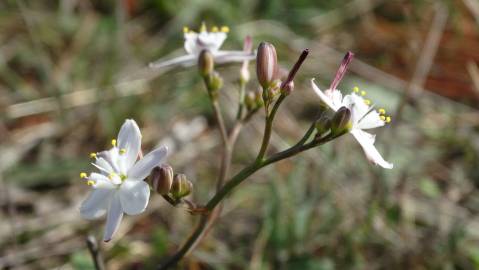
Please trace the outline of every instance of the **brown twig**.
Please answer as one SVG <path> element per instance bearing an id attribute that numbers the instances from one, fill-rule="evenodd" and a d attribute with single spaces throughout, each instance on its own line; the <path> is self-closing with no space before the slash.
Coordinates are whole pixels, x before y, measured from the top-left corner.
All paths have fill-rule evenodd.
<path id="1" fill-rule="evenodd" d="M 413 99 L 418 97 L 422 92 L 423 86 L 432 66 L 434 58 L 437 53 L 440 42 L 442 36 L 447 22 L 448 14 L 448 10 L 442 3 L 438 3 L 435 7 L 436 11 L 430 30 L 426 38 L 426 41 L 416 64 L 415 70 L 411 80 L 403 95 L 401 100 L 397 107 L 395 115 L 395 121 L 396 123 L 400 121 L 403 111 L 408 102 Z"/>

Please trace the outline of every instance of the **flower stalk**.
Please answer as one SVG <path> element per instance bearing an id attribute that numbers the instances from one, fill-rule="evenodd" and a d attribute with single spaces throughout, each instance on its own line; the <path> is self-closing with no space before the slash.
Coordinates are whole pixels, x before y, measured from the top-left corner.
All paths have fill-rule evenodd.
<path id="1" fill-rule="evenodd" d="M 202 216 L 195 230 L 188 239 L 178 251 L 178 252 L 158 267 L 159 270 L 169 269 L 171 267 L 177 264 L 191 249 L 197 241 L 208 223 L 209 218 L 213 211 L 222 201 L 230 193 L 240 184 L 256 172 L 262 168 L 295 155 L 326 143 L 338 137 L 330 135 L 325 136 L 322 138 L 317 138 L 308 143 L 299 143 L 288 149 L 272 155 L 268 158 L 260 161 L 255 161 L 243 169 L 230 179 L 207 203 L 205 207 L 208 212 L 206 215 Z M 305 135 L 300 141 L 306 142 L 314 131 L 314 125 L 313 128 L 308 129 Z"/>

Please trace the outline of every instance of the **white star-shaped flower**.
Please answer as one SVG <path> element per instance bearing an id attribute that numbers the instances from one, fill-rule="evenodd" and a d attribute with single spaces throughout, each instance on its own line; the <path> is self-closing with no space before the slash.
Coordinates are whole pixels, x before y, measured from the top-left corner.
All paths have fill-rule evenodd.
<path id="1" fill-rule="evenodd" d="M 107 214 L 106 226 L 104 233 L 104 241 L 109 241 L 118 228 L 124 213 L 128 215 L 136 215 L 142 213 L 145 209 L 148 203 L 150 192 L 148 184 L 143 180 L 148 176 L 153 168 L 161 164 L 167 155 L 167 147 L 160 147 L 154 150 L 137 161 L 139 155 L 141 150 L 141 133 L 135 121 L 130 119 L 125 121 L 120 130 L 117 140 L 112 140 L 113 147 L 109 150 L 97 153 L 90 154 L 95 160 L 93 164 L 100 172 L 93 172 L 89 176 L 85 173 L 81 173 L 81 177 L 87 180 L 88 185 L 92 186 L 93 190 L 82 204 L 80 208 L 81 216 L 86 219 L 97 219 Z"/>
<path id="2" fill-rule="evenodd" d="M 385 161 L 374 145 L 375 139 L 375 135 L 366 132 L 363 130 L 380 127 L 391 121 L 390 117 L 385 115 L 385 110 L 380 108 L 378 113 L 370 104 L 371 102 L 361 96 L 367 94 L 363 91 L 361 91 L 356 87 L 354 88 L 354 92 L 343 97 L 342 93 L 336 88 L 346 71 L 347 67 L 353 56 L 353 53 L 348 53 L 345 58 L 334 79 L 329 89 L 325 90 L 324 92 L 314 83 L 314 79 L 311 80 L 311 84 L 314 91 L 325 104 L 334 111 L 338 111 L 342 107 L 348 108 L 351 112 L 351 126 L 350 132 L 361 146 L 367 158 L 375 164 L 387 169 L 393 169 L 393 164 Z M 355 93 L 361 93 L 359 95 Z"/>
<path id="3" fill-rule="evenodd" d="M 195 65 L 197 63 L 200 52 L 204 50 L 209 50 L 212 54 L 215 60 L 215 63 L 221 64 L 231 62 L 242 62 L 246 60 L 251 60 L 255 58 L 255 54 L 250 52 L 240 51 L 232 51 L 220 50 L 220 48 L 227 37 L 227 33 L 229 32 L 229 28 L 225 26 L 219 28 L 214 26 L 209 33 L 204 23 L 202 24 L 199 33 L 190 30 L 186 27 L 183 29 L 185 42 L 184 47 L 187 53 L 186 55 L 181 56 L 171 59 L 166 60 L 162 59 L 156 61 L 149 64 L 150 68 L 159 69 L 167 69 L 179 66 L 187 67 Z"/>

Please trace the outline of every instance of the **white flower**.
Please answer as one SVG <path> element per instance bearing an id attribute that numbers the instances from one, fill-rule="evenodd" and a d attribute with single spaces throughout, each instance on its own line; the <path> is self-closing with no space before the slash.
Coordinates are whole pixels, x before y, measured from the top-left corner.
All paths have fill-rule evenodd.
<path id="1" fill-rule="evenodd" d="M 161 59 L 149 64 L 150 68 L 160 69 L 171 68 L 178 66 L 186 67 L 195 65 L 197 62 L 198 56 L 202 50 L 209 50 L 212 54 L 215 60 L 215 63 L 221 64 L 231 62 L 241 62 L 247 60 L 255 59 L 255 54 L 250 52 L 240 51 L 230 51 L 220 50 L 220 48 L 227 37 L 227 33 L 229 32 L 229 28 L 225 26 L 219 28 L 214 26 L 209 33 L 204 23 L 202 24 L 199 33 L 190 30 L 186 27 L 183 28 L 185 42 L 184 47 L 187 53 L 188 54 L 167 60 Z"/>
<path id="2" fill-rule="evenodd" d="M 154 150 L 137 161 L 139 155 L 141 150 L 141 134 L 137 124 L 134 120 L 126 120 L 119 132 L 117 140 L 112 140 L 113 147 L 109 150 L 98 153 L 93 153 L 89 155 L 95 159 L 95 163 L 91 163 L 99 170 L 99 174 L 94 172 L 87 176 L 86 172 L 79 175 L 87 180 L 88 185 L 92 186 L 93 190 L 88 197 L 82 204 L 80 208 L 80 212 L 82 217 L 89 220 L 100 218 L 107 213 L 107 219 L 104 234 L 104 241 L 109 241 L 118 228 L 124 213 L 131 215 L 136 215 L 142 213 L 145 209 L 148 203 L 150 192 L 149 186 L 143 179 L 147 177 L 153 168 L 161 164 L 167 154 L 167 147 L 160 147 Z"/>
<path id="3" fill-rule="evenodd" d="M 375 139 L 375 135 L 366 132 L 363 130 L 380 127 L 391 121 L 390 117 L 385 115 L 385 110 L 380 108 L 377 112 L 370 104 L 370 101 L 357 94 L 366 95 L 365 91 L 359 91 L 359 88 L 355 87 L 354 92 L 343 97 L 342 93 L 338 90 L 336 88 L 346 71 L 347 67 L 353 56 L 352 53 L 348 53 L 344 59 L 342 64 L 337 73 L 329 89 L 321 91 L 318 86 L 314 83 L 314 79 L 311 80 L 311 84 L 314 91 L 327 106 L 333 110 L 336 111 L 342 107 L 348 108 L 351 112 L 351 122 L 352 126 L 350 132 L 361 146 L 367 158 L 375 164 L 387 169 L 392 169 L 394 164 L 385 161 L 374 145 Z"/>

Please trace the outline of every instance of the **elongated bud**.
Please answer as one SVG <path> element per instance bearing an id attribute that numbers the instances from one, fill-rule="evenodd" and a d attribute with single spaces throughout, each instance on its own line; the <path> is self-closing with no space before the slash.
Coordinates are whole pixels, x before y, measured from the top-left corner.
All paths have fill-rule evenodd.
<path id="1" fill-rule="evenodd" d="M 284 79 L 282 77 L 282 83 L 280 87 L 281 90 L 283 94 L 287 95 L 291 93 L 294 89 L 294 83 L 293 79 L 295 78 L 296 74 L 308 55 L 309 53 L 309 49 L 304 49 L 300 55 L 298 59 L 287 75 Z"/>
<path id="2" fill-rule="evenodd" d="M 320 136 L 328 132 L 331 128 L 331 120 L 328 116 L 324 115 L 322 115 L 316 122 L 315 127 L 318 135 Z"/>
<path id="3" fill-rule="evenodd" d="M 256 65 L 257 69 L 257 77 L 259 82 L 263 89 L 267 89 L 274 80 L 278 70 L 277 57 L 276 51 L 274 46 L 267 42 L 261 42 L 258 48 L 257 55 L 257 60 Z"/>
<path id="4" fill-rule="evenodd" d="M 344 133 L 349 131 L 351 129 L 352 125 L 350 120 L 351 116 L 351 112 L 348 108 L 344 107 L 341 107 L 334 115 L 331 122 L 331 130 L 332 134 L 336 136 Z"/>
<path id="5" fill-rule="evenodd" d="M 186 196 L 190 194 L 193 188 L 193 184 L 187 179 L 186 175 L 182 174 L 176 174 L 173 179 L 173 182 L 171 190 L 171 194 L 175 199 L 179 199 Z"/>
<path id="6" fill-rule="evenodd" d="M 248 60 L 244 61 L 243 60 L 242 66 L 240 72 L 240 81 L 245 84 L 246 83 L 250 80 L 250 73 L 248 68 L 249 62 Z M 244 40 L 244 42 L 243 51 L 246 53 L 251 53 L 252 49 L 252 39 L 250 36 L 246 36 Z"/>
<path id="7" fill-rule="evenodd" d="M 150 176 L 147 180 L 148 184 L 149 183 L 153 190 L 154 190 L 161 195 L 164 195 L 169 193 L 172 186 L 173 180 L 173 170 L 171 166 L 167 165 L 162 165 L 162 166 L 154 168 Z"/>
<path id="8" fill-rule="evenodd" d="M 198 66 L 200 75 L 204 77 L 207 76 L 213 72 L 214 68 L 214 58 L 212 54 L 209 50 L 202 50 L 199 55 L 198 62 Z"/>
<path id="9" fill-rule="evenodd" d="M 334 79 L 333 80 L 330 86 L 330 88 L 331 90 L 335 90 L 346 73 L 347 70 L 349 65 L 353 59 L 354 55 L 352 52 L 347 52 L 343 59 L 339 68 L 338 69 Z"/>

